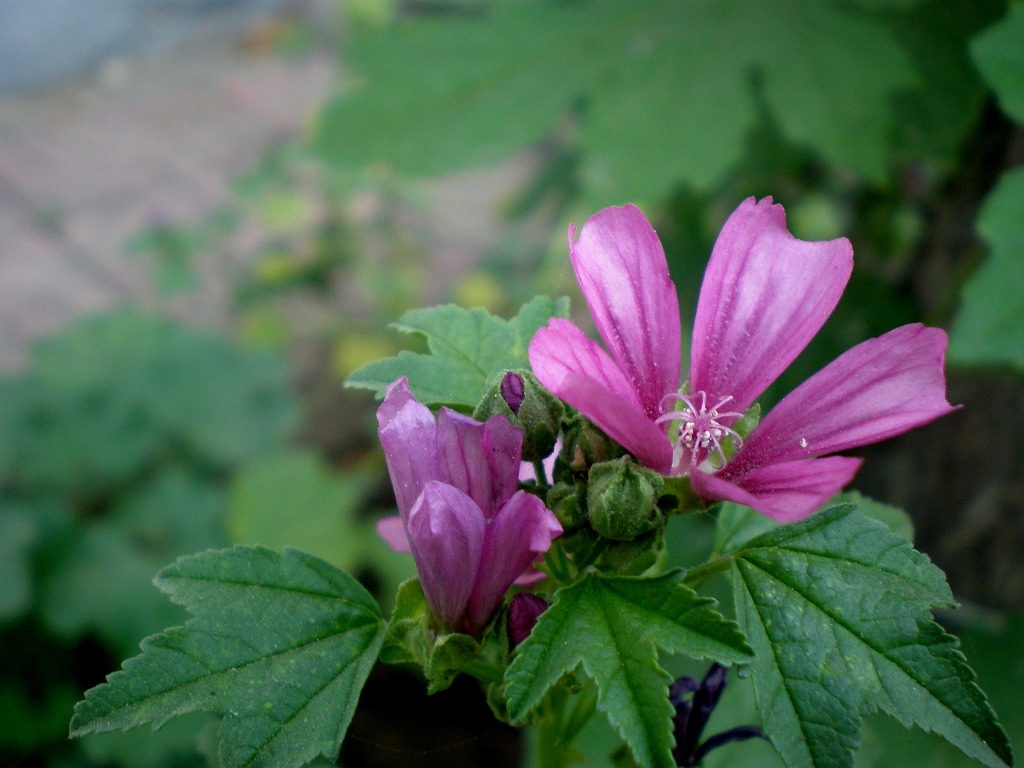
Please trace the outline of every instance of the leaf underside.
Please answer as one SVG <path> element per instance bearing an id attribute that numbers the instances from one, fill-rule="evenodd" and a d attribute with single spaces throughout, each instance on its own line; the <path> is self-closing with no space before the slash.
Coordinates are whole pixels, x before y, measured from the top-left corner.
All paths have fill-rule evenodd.
<path id="1" fill-rule="evenodd" d="M 187 623 L 142 641 L 142 654 L 129 660 L 103 684 L 90 690 L 76 707 L 71 726 L 71 736 L 129 728 L 150 722 L 156 729 L 171 717 L 193 711 L 208 711 L 222 714 L 220 765 L 271 768 L 303 765 L 318 756 L 336 757 L 362 687 L 377 656 L 384 634 L 384 621 L 374 600 L 354 579 L 321 560 L 292 549 L 281 554 L 261 547 L 238 547 L 183 557 L 157 575 L 156 584 L 194 615 Z"/>

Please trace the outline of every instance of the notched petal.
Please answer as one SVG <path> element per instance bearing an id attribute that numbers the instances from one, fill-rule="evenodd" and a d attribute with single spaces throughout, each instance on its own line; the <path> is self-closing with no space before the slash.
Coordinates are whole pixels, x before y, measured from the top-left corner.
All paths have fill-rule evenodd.
<path id="1" fill-rule="evenodd" d="M 784 209 L 768 198 L 758 201 L 749 197 L 727 220 L 716 242 L 702 284 L 693 331 L 690 377 L 691 391 L 704 391 L 711 402 L 732 395 L 731 409 L 744 412 L 804 349 L 834 310 L 852 271 L 852 246 L 845 238 L 822 242 L 807 242 L 796 239 L 787 230 Z"/>

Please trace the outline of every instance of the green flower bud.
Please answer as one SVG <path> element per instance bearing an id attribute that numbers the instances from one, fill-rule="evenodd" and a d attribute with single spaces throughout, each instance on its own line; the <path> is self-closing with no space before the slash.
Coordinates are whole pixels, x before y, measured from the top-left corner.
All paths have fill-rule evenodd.
<path id="1" fill-rule="evenodd" d="M 611 542 L 601 555 L 600 564 L 609 568 L 617 573 L 625 575 L 637 575 L 643 573 L 656 563 L 665 548 L 664 535 L 664 525 L 630 541 L 621 541 Z"/>
<path id="2" fill-rule="evenodd" d="M 587 520 L 585 486 L 564 482 L 558 482 L 547 492 L 546 503 L 555 515 L 562 527 L 564 532 L 568 533 L 584 526 Z"/>
<path id="3" fill-rule="evenodd" d="M 622 458 L 593 465 L 590 470 L 588 479 L 587 504 L 592 528 L 601 535 L 607 538 L 620 541 L 630 541 L 663 525 L 664 517 L 657 503 L 664 486 L 664 480 L 660 475 L 639 465 L 629 457 Z"/>
<path id="4" fill-rule="evenodd" d="M 625 454 L 625 450 L 606 435 L 603 431 L 573 409 L 567 416 L 564 427 L 564 441 L 561 458 L 572 472 L 582 472 L 592 465 L 620 457 Z"/>
<path id="5" fill-rule="evenodd" d="M 523 429 L 524 435 L 522 459 L 528 462 L 543 460 L 549 456 L 554 449 L 565 411 L 564 405 L 539 384 L 533 374 L 525 370 L 506 371 L 493 379 L 473 414 L 474 419 L 482 421 L 495 414 L 504 415 L 515 425 Z"/>

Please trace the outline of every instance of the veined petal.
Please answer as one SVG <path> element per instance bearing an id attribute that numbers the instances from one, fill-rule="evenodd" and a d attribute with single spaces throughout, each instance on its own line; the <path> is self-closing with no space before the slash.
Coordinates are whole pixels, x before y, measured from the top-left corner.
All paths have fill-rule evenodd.
<path id="1" fill-rule="evenodd" d="M 400 516 L 388 516 L 378 520 L 375 527 L 378 534 L 390 546 L 393 551 L 408 553 L 412 551 L 405 526 Z"/>
<path id="2" fill-rule="evenodd" d="M 620 401 L 626 402 L 635 409 L 643 412 L 644 408 L 637 391 L 630 380 L 614 360 L 595 342 L 590 339 L 572 322 L 559 318 L 552 318 L 547 326 L 539 329 L 529 344 L 528 353 L 532 370 L 541 384 L 564 401 L 562 390 L 568 377 L 572 375 L 592 379 Z M 569 403 L 590 417 L 588 410 L 574 403 Z"/>
<path id="3" fill-rule="evenodd" d="M 781 523 L 795 522 L 811 515 L 847 484 L 851 481 L 861 463 L 859 459 L 843 457 L 827 457 L 769 464 L 755 469 L 735 480 L 724 479 L 719 475 L 709 475 L 698 470 L 691 473 L 691 484 L 698 495 L 705 499 L 727 500 L 746 505 Z"/>
<path id="4" fill-rule="evenodd" d="M 431 411 L 413 398 L 406 378 L 402 377 L 391 384 L 377 412 L 380 439 L 385 455 L 396 498 L 398 508 L 403 520 L 407 520 L 408 515 L 426 483 L 438 478 L 435 441 L 437 425 Z"/>
<path id="5" fill-rule="evenodd" d="M 661 399 L 679 385 L 681 335 L 677 293 L 669 274 L 662 246 L 654 230 L 637 207 L 609 207 L 591 216 L 583 227 L 578 242 L 574 242 L 574 227 L 569 230 L 570 257 L 579 283 L 601 337 L 638 394 L 642 406 L 650 419 L 658 416 Z"/>
<path id="6" fill-rule="evenodd" d="M 461 631 L 480 566 L 486 532 L 488 526 L 480 509 L 468 495 L 449 485 L 435 481 L 427 483 L 409 515 L 407 528 L 417 569 L 426 599 L 444 628 Z"/>
<path id="7" fill-rule="evenodd" d="M 852 247 L 845 238 L 824 242 L 800 242 L 787 231 L 784 210 L 767 197 L 759 202 L 750 197 L 728 218 L 716 242 L 703 281 L 694 324 L 691 357 L 690 392 L 704 391 L 711 403 L 732 395 L 729 410 L 744 412 L 807 345 L 833 311 L 852 272 Z"/>
<path id="8" fill-rule="evenodd" d="M 556 518 L 540 499 L 524 491 L 518 491 L 496 514 L 486 532 L 480 568 L 469 606 L 468 631 L 472 634 L 484 626 L 500 604 L 508 588 L 531 566 L 537 554 L 548 551 L 553 539 L 561 535 L 562 529 Z"/>
<path id="9" fill-rule="evenodd" d="M 521 454 L 522 431 L 500 416 L 493 417 L 485 424 L 443 407 L 438 414 L 437 429 L 437 453 L 438 479 L 464 491 L 478 504 L 486 519 L 490 519 L 497 507 L 516 491 Z"/>
<path id="10" fill-rule="evenodd" d="M 530 364 L 539 381 L 555 395 L 579 411 L 637 457 L 646 466 L 661 472 L 669 471 L 671 464 L 671 447 L 664 432 L 646 413 L 632 385 L 610 356 L 571 322 L 555 318 L 544 328 L 539 329 L 529 346 Z"/>
<path id="11" fill-rule="evenodd" d="M 956 409 L 946 401 L 943 361 L 948 339 L 944 331 L 912 323 L 855 346 L 799 386 L 766 415 L 720 474 L 726 479 L 738 477 L 755 467 L 833 453 L 883 440 L 933 420 Z"/>

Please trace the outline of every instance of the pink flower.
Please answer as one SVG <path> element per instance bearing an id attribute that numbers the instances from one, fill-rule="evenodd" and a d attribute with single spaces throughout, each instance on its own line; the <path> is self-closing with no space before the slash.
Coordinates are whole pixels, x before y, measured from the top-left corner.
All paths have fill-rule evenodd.
<path id="1" fill-rule="evenodd" d="M 855 346 L 798 387 L 769 412 L 744 441 L 732 429 L 738 419 L 803 350 L 835 308 L 852 270 L 852 247 L 845 238 L 820 243 L 799 241 L 787 231 L 784 210 L 767 198 L 759 202 L 750 197 L 728 218 L 717 240 L 704 277 L 694 324 L 688 389 L 679 389 L 681 336 L 676 293 L 657 234 L 635 206 L 608 208 L 589 218 L 576 242 L 574 227 L 569 228 L 570 256 L 579 284 L 609 354 L 568 320 L 554 319 L 533 338 L 528 352 L 535 375 L 545 387 L 588 417 L 647 466 L 666 475 L 688 475 L 695 492 L 706 500 L 730 500 L 750 506 L 778 521 L 796 521 L 811 514 L 852 479 L 861 461 L 830 454 L 892 437 L 954 410 L 946 400 L 943 361 L 947 340 L 944 331 L 913 323 Z M 737 450 L 728 457 L 728 442 Z"/>
<path id="2" fill-rule="evenodd" d="M 482 423 L 442 407 L 436 420 L 429 409 L 414 399 L 404 378 L 392 383 L 377 413 L 380 435 L 401 517 L 380 520 L 377 531 L 395 548 L 412 552 L 427 601 L 443 629 L 475 635 L 483 629 L 501 603 L 506 591 L 563 530 L 541 499 L 517 489 L 523 433 L 499 415 Z"/>

